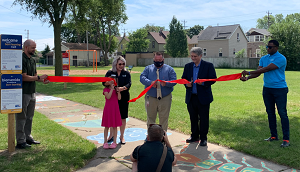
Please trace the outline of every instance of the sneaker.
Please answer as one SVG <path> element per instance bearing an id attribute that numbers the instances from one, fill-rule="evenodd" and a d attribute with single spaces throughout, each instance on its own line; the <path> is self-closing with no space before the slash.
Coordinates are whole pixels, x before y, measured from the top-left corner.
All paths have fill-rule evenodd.
<path id="1" fill-rule="evenodd" d="M 284 140 L 281 145 L 280 147 L 286 147 L 290 146 L 289 140 Z"/>
<path id="2" fill-rule="evenodd" d="M 109 149 L 110 148 L 108 144 L 109 143 L 104 143 L 103 145 L 103 149 Z"/>
<path id="3" fill-rule="evenodd" d="M 117 144 L 116 143 L 112 143 L 109 148 L 111 149 L 115 149 L 117 146 Z"/>
<path id="4" fill-rule="evenodd" d="M 263 140 L 268 141 L 278 141 L 278 138 L 274 137 L 270 137 L 266 139 Z"/>

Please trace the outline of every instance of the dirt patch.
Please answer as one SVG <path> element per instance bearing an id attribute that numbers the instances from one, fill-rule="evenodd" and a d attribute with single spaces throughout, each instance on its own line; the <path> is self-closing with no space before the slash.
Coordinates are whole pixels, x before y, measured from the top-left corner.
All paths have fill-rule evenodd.
<path id="1" fill-rule="evenodd" d="M 70 70 L 69 75 L 105 75 L 107 72 L 107 70 L 97 70 L 97 73 L 95 69 L 93 73 L 93 70 Z M 53 70 L 39 70 L 36 72 L 40 75 L 46 74 L 49 75 L 55 75 L 55 71 Z M 131 71 L 131 73 L 141 73 L 136 71 L 135 71 Z"/>

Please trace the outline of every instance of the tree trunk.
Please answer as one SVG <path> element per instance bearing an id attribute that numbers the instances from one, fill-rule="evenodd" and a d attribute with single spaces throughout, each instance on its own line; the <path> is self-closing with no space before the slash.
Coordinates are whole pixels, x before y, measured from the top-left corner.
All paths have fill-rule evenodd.
<path id="1" fill-rule="evenodd" d="M 61 39 L 60 35 L 61 31 L 61 25 L 59 21 L 60 20 L 55 20 L 54 25 L 53 23 L 54 31 L 54 38 L 55 54 L 55 76 L 62 76 L 63 74 L 62 65 L 62 61 L 61 44 Z"/>

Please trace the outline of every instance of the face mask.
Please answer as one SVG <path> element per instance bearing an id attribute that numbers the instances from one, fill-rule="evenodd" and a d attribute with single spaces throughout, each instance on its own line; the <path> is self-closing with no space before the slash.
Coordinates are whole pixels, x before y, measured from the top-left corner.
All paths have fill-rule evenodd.
<path id="1" fill-rule="evenodd" d="M 157 67 L 161 67 L 164 63 L 164 61 L 160 62 L 153 61 L 155 66 Z"/>

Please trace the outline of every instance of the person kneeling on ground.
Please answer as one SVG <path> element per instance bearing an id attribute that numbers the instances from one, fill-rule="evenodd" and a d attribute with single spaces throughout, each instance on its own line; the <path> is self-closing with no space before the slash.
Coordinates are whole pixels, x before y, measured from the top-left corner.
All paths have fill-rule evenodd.
<path id="1" fill-rule="evenodd" d="M 132 171 L 136 172 L 137 171 L 150 172 L 157 171 L 158 167 L 162 169 L 158 171 L 171 172 L 172 170 L 172 166 L 176 165 L 177 160 L 172 149 L 166 133 L 162 128 L 160 125 L 155 124 L 150 126 L 148 129 L 147 141 L 142 145 L 136 147 L 130 157 L 130 158 L 133 163 L 132 167 Z M 161 156 L 163 156 L 163 152 L 166 146 L 166 151 L 165 158 Z M 161 158 L 163 163 L 160 165 Z"/>

